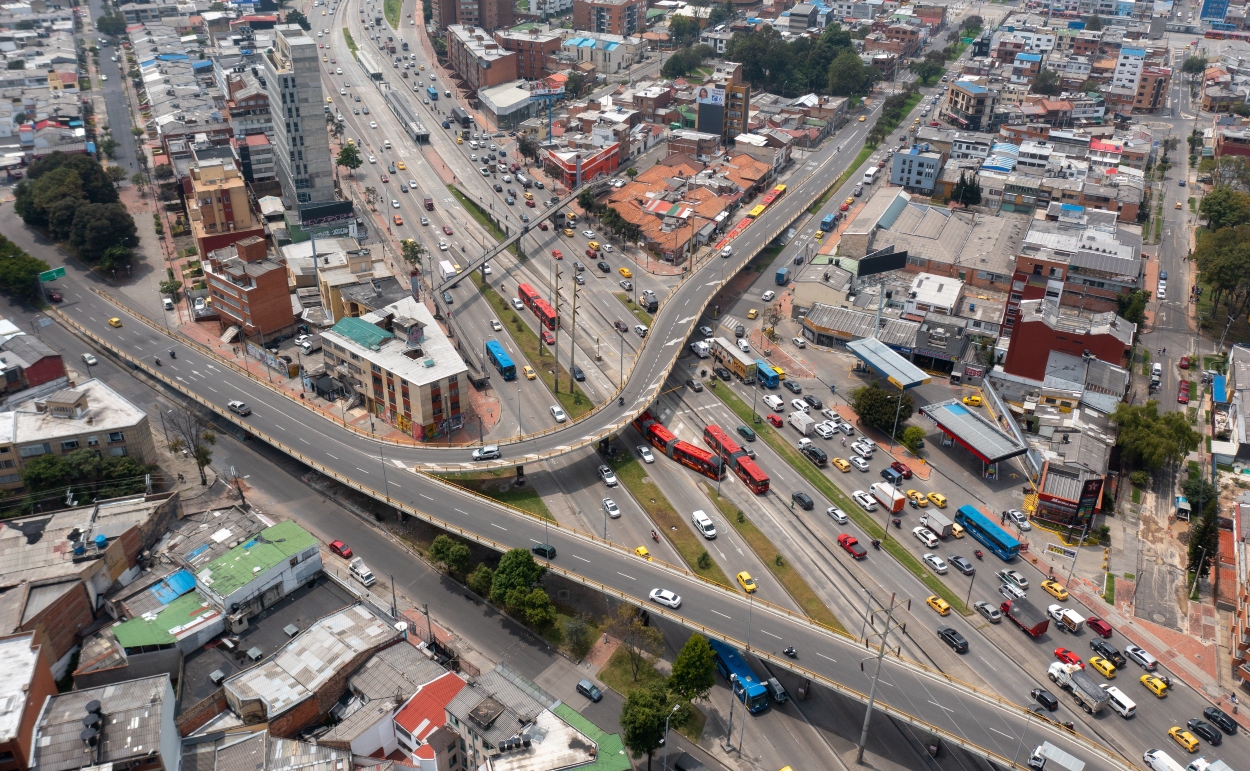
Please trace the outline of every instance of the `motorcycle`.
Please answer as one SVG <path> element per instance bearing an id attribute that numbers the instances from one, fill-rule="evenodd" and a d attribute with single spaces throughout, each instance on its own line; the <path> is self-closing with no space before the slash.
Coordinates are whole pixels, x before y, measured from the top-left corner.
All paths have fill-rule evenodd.
<path id="1" fill-rule="evenodd" d="M 881 541 L 878 539 L 872 539 L 871 543 L 874 549 L 880 550 L 881 546 L 880 547 Z"/>
<path id="2" fill-rule="evenodd" d="M 623 396 L 620 396 L 618 400 L 619 406 L 624 406 L 625 404 L 625 400 Z"/>
<path id="3" fill-rule="evenodd" d="M 651 536 L 654 542 L 658 543 L 659 541 L 658 535 L 656 531 L 653 529 L 651 531 Z"/>
<path id="4" fill-rule="evenodd" d="M 783 654 L 790 658 L 795 659 L 797 658 L 797 650 L 793 646 L 789 646 L 783 650 Z"/>
<path id="5" fill-rule="evenodd" d="M 896 528 L 900 528 L 901 530 L 901 519 L 899 518 L 894 518 L 893 517 L 892 522 Z"/>
<path id="6" fill-rule="evenodd" d="M 979 549 L 974 551 L 974 555 L 978 560 L 982 560 L 983 558 L 983 552 Z"/>
<path id="7" fill-rule="evenodd" d="M 170 349 L 169 351 L 169 355 L 171 359 L 176 359 L 176 353 L 174 349 Z"/>
<path id="8" fill-rule="evenodd" d="M 157 366 L 161 366 L 161 360 L 158 358 L 154 358 L 155 363 Z"/>

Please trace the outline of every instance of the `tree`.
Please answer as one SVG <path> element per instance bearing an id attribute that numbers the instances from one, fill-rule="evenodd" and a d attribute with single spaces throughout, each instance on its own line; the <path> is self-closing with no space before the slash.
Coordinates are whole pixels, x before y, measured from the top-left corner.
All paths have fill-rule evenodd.
<path id="1" fill-rule="evenodd" d="M 1035 77 L 1031 89 L 1031 93 L 1042 95 L 1057 95 L 1062 89 L 1060 74 L 1054 70 L 1047 68 L 1043 68 Z"/>
<path id="2" fill-rule="evenodd" d="M 902 433 L 900 441 L 906 447 L 914 454 L 918 454 L 925 436 L 924 430 L 918 426 L 911 425 L 906 427 Z"/>
<path id="3" fill-rule="evenodd" d="M 466 577 L 466 584 L 470 590 L 482 597 L 489 597 L 491 592 L 493 580 L 493 571 L 484 563 L 480 563 L 475 570 Z"/>
<path id="4" fill-rule="evenodd" d="M 1199 476 L 1192 478 L 1187 478 L 1181 485 L 1182 492 L 1190 503 L 1194 512 L 1201 513 L 1213 502 L 1218 502 L 1218 487 L 1204 478 Z"/>
<path id="5" fill-rule="evenodd" d="M 470 562 L 470 552 L 468 546 L 445 535 L 439 535 L 433 541 L 429 550 L 429 558 L 446 569 L 452 576 L 461 576 L 468 570 Z"/>
<path id="6" fill-rule="evenodd" d="M 1117 311 L 1120 316 L 1131 323 L 1140 325 L 1144 320 L 1144 313 L 1149 296 L 1147 292 L 1135 289 L 1128 294 L 1117 295 Z"/>
<path id="7" fill-rule="evenodd" d="M 524 157 L 529 158 L 537 162 L 539 154 L 539 147 L 538 143 L 532 135 L 528 133 L 522 133 L 518 135 L 518 152 Z"/>
<path id="8" fill-rule="evenodd" d="M 951 201 L 959 203 L 965 206 L 978 206 L 981 202 L 981 190 L 975 176 L 971 181 L 967 180 L 963 172 L 961 172 L 960 180 L 955 186 L 952 192 Z"/>
<path id="9" fill-rule="evenodd" d="M 404 260 L 413 265 L 420 267 L 422 263 L 421 258 L 428 253 L 428 249 L 420 242 L 414 239 L 408 238 L 401 242 L 401 254 Z"/>
<path id="10" fill-rule="evenodd" d="M 335 162 L 337 166 L 348 168 L 350 173 L 354 175 L 354 171 L 360 167 L 363 162 L 358 147 L 353 144 L 349 144 L 342 147 L 339 152 Z"/>
<path id="11" fill-rule="evenodd" d="M 971 33 L 981 30 L 984 26 L 984 21 L 982 17 L 976 14 L 965 17 L 961 25 L 961 29 L 966 32 Z"/>
<path id="12" fill-rule="evenodd" d="M 1091 31 L 1098 31 L 1103 29 L 1103 25 L 1100 18 L 1096 13 L 1087 20 L 1086 26 L 1086 30 Z"/>
<path id="13" fill-rule="evenodd" d="M 909 70 L 913 73 L 926 85 L 943 73 L 943 67 L 939 64 L 927 58 L 910 63 Z"/>
<path id="14" fill-rule="evenodd" d="M 674 661 L 668 683 L 668 687 L 672 693 L 687 701 L 706 698 L 711 689 L 715 684 L 715 665 L 713 651 L 706 638 L 696 632 L 687 641 Z"/>
<path id="15" fill-rule="evenodd" d="M 119 203 L 102 204 L 91 203 L 78 208 L 66 241 L 77 249 L 80 256 L 89 262 L 102 262 L 107 254 L 110 262 L 128 262 L 129 250 L 138 244 L 139 240 L 135 223 L 125 206 Z M 122 247 L 122 252 L 110 251 L 113 247 Z"/>
<path id="16" fill-rule="evenodd" d="M 827 75 L 827 91 L 834 96 L 852 96 L 866 94 L 871 87 L 876 71 L 867 66 L 852 48 L 843 50 L 829 65 Z"/>
<path id="17" fill-rule="evenodd" d="M 45 261 L 28 255 L 7 238 L 0 236 L 0 291 L 18 298 L 27 299 L 35 297 L 39 291 L 38 275 L 49 267 Z"/>
<path id="18" fill-rule="evenodd" d="M 700 31 L 700 26 L 697 20 L 690 16 L 678 15 L 670 18 L 668 25 L 670 40 L 675 47 L 687 47 L 697 41 Z"/>
<path id="19" fill-rule="evenodd" d="M 167 295 L 176 302 L 183 287 L 182 282 L 176 279 L 170 279 L 162 282 L 159 286 L 159 293 Z"/>
<path id="20" fill-rule="evenodd" d="M 663 650 L 664 640 L 660 631 L 643 623 L 635 607 L 623 603 L 618 605 L 613 615 L 609 617 L 605 625 L 605 630 L 610 636 L 620 640 L 621 648 L 625 650 L 631 669 L 632 679 L 636 682 L 643 665 Z"/>
<path id="21" fill-rule="evenodd" d="M 287 24 L 296 24 L 306 31 L 310 30 L 311 26 L 306 16 L 301 12 L 297 10 L 289 10 L 286 15 L 285 20 Z"/>
<path id="22" fill-rule="evenodd" d="M 117 142 L 111 137 L 104 137 L 98 144 L 99 149 L 110 159 L 114 158 L 117 145 Z M 110 167 L 109 171 L 116 167 Z"/>
<path id="23" fill-rule="evenodd" d="M 584 87 L 584 76 L 579 72 L 571 72 L 568 76 L 566 83 L 566 95 L 572 98 L 577 98 L 581 93 Z"/>
<path id="24" fill-rule="evenodd" d="M 367 203 L 371 206 L 375 206 L 381 200 L 380 195 L 377 189 L 371 186 L 367 186 L 364 190 L 364 196 Z"/>
<path id="25" fill-rule="evenodd" d="M 1207 66 L 1207 58 L 1199 56 L 1189 56 L 1184 61 L 1181 67 L 1182 72 L 1193 77 L 1204 74 Z"/>
<path id="26" fill-rule="evenodd" d="M 596 638 L 594 625 L 590 616 L 584 613 L 579 613 L 565 621 L 564 628 L 564 635 L 565 643 L 572 655 L 579 660 L 585 657 L 592 647 Z"/>
<path id="27" fill-rule="evenodd" d="M 116 37 L 125 34 L 127 24 L 123 15 L 119 13 L 104 15 L 96 20 L 96 29 L 102 34 Z"/>
<path id="28" fill-rule="evenodd" d="M 23 485 L 32 492 L 38 492 L 61 489 L 67 485 L 72 477 L 72 471 L 64 457 L 53 453 L 46 453 L 25 462 L 21 474 Z"/>
<path id="29" fill-rule="evenodd" d="M 142 191 L 146 185 L 146 176 L 140 172 L 135 172 L 130 178 L 131 183 Z"/>
<path id="30" fill-rule="evenodd" d="M 1229 227 L 1233 227 L 1250 222 L 1250 195 L 1238 191 L 1227 185 L 1219 185 L 1204 197 L 1199 205 L 1199 213 L 1207 219 L 1208 227 L 1214 230 Z"/>
<path id="31" fill-rule="evenodd" d="M 595 194 L 592 190 L 584 189 L 578 194 L 577 199 L 578 204 L 584 211 L 589 212 L 596 207 L 597 202 Z"/>
<path id="32" fill-rule="evenodd" d="M 715 4 L 709 12 L 708 23 L 708 27 L 714 27 L 728 21 L 732 20 L 735 16 L 735 10 L 731 0 L 726 0 L 726 2 Z"/>
<path id="33" fill-rule="evenodd" d="M 1120 428 L 1116 443 L 1121 447 L 1122 457 L 1131 464 L 1150 469 L 1158 469 L 1169 463 L 1175 462 L 1198 448 L 1202 436 L 1190 427 L 1188 420 L 1183 413 L 1169 411 L 1160 415 L 1157 402 L 1152 400 L 1142 404 L 1119 404 L 1110 419 Z"/>
<path id="34" fill-rule="evenodd" d="M 689 707 L 673 699 L 663 682 L 654 682 L 630 691 L 622 708 L 620 719 L 623 743 L 635 759 L 647 755 L 649 770 L 653 752 L 661 746 L 667 722 L 680 726 L 689 718 Z"/>
<path id="35" fill-rule="evenodd" d="M 545 629 L 555 622 L 557 618 L 557 613 L 554 606 L 546 592 L 541 587 L 534 587 L 528 590 L 519 588 L 511 591 L 508 596 L 507 609 L 515 615 L 522 617 L 528 623 L 537 629 Z"/>
<path id="36" fill-rule="evenodd" d="M 216 441 L 216 434 L 211 428 L 206 413 L 194 407 L 182 406 L 170 411 L 165 420 L 173 436 L 168 446 L 172 453 L 188 452 L 195 461 L 199 470 L 202 487 L 207 485 L 207 478 L 204 469 L 212 461 L 212 447 Z"/>
<path id="37" fill-rule="evenodd" d="M 879 383 L 874 381 L 867 386 L 859 388 L 852 392 L 852 406 L 857 415 L 866 423 L 888 433 L 892 431 L 895 425 L 903 426 L 914 412 L 914 404 L 911 396 L 902 391 L 898 394 L 888 392 L 880 387 Z"/>
<path id="38" fill-rule="evenodd" d="M 490 596 L 491 601 L 498 606 L 507 607 L 509 593 L 518 589 L 527 591 L 537 583 L 545 573 L 545 568 L 538 564 L 528 550 L 518 547 L 507 552 L 502 556 L 494 573 Z"/>
<path id="39" fill-rule="evenodd" d="M 106 173 L 110 180 L 116 185 L 118 185 L 125 180 L 127 176 L 125 170 L 119 166 L 111 166 L 106 169 Z"/>
<path id="40" fill-rule="evenodd" d="M 1196 572 L 1199 577 L 1204 578 L 1208 576 L 1219 547 L 1219 533 L 1217 516 L 1218 508 L 1214 503 L 1208 507 L 1197 521 L 1191 524 L 1188 547 L 1188 562 L 1187 569 L 1191 572 Z"/>
<path id="41" fill-rule="evenodd" d="M 172 167 L 168 164 L 160 164 L 154 168 L 153 173 L 156 179 L 160 181 L 171 179 L 174 175 Z"/>

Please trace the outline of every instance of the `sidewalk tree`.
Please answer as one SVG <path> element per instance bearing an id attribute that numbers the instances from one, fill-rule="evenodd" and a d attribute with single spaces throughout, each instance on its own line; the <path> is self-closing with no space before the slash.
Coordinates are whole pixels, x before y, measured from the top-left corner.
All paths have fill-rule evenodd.
<path id="1" fill-rule="evenodd" d="M 1183 62 L 1181 69 L 1182 73 L 1189 75 L 1192 78 L 1198 76 L 1203 75 L 1207 66 L 1207 58 L 1199 56 L 1189 56 Z"/>
<path id="2" fill-rule="evenodd" d="M 420 267 L 422 263 L 421 258 L 428 253 L 428 249 L 420 242 L 414 239 L 408 238 L 401 243 L 401 254 L 404 260 L 409 263 Z"/>
<path id="3" fill-rule="evenodd" d="M 828 67 L 827 76 L 827 92 L 835 96 L 863 96 L 870 90 L 874 77 L 874 72 L 867 66 L 853 49 L 848 48 L 841 51 Z"/>
<path id="4" fill-rule="evenodd" d="M 110 166 L 106 168 L 106 173 L 111 181 L 116 185 L 118 185 L 125 180 L 127 176 L 125 170 L 119 166 Z"/>
<path id="5" fill-rule="evenodd" d="M 1157 401 L 1152 400 L 1142 404 L 1119 404 L 1110 419 L 1119 427 L 1117 442 L 1126 461 L 1133 465 L 1150 469 L 1158 469 L 1169 463 L 1176 462 L 1198 448 L 1202 436 L 1192 429 L 1186 416 L 1180 412 L 1159 413 Z"/>
<path id="6" fill-rule="evenodd" d="M 147 180 L 145 175 L 140 172 L 135 172 L 130 178 L 131 183 L 142 191 L 146 186 Z"/>
<path id="7" fill-rule="evenodd" d="M 170 279 L 160 283 L 159 289 L 160 293 L 168 296 L 176 302 L 183 287 L 182 282 L 176 279 Z"/>
<path id="8" fill-rule="evenodd" d="M 340 150 L 335 162 L 337 166 L 347 168 L 354 176 L 354 171 L 359 168 L 363 162 L 358 147 L 354 145 L 345 145 Z"/>
<path id="9" fill-rule="evenodd" d="M 1219 546 L 1219 532 L 1217 516 L 1218 507 L 1212 504 L 1199 516 L 1195 513 L 1196 520 L 1191 523 L 1191 529 L 1189 534 L 1187 570 L 1192 573 L 1196 572 L 1198 576 L 1204 578 L 1209 575 L 1213 560 L 1217 558 Z"/>
<path id="10" fill-rule="evenodd" d="M 852 391 L 852 408 L 864 422 L 889 434 L 896 424 L 900 426 L 904 425 L 914 412 L 914 403 L 910 395 L 903 392 L 888 391 L 882 388 L 878 382 L 874 381 L 868 385 Z"/>
<path id="11" fill-rule="evenodd" d="M 914 74 L 926 85 L 942 74 L 943 70 L 942 65 L 926 58 L 914 62 L 909 66 L 909 70 Z"/>
<path id="12" fill-rule="evenodd" d="M 653 754 L 661 745 L 664 740 L 666 723 L 679 726 L 689 720 L 690 714 L 689 707 L 674 699 L 663 682 L 654 682 L 630 691 L 622 708 L 620 719 L 623 743 L 634 758 L 647 757 L 649 771 Z"/>
<path id="13" fill-rule="evenodd" d="M 521 547 L 507 552 L 502 556 L 494 573 L 490 596 L 491 601 L 497 606 L 507 607 L 509 593 L 517 590 L 527 591 L 535 586 L 545 573 L 545 569 L 536 562 L 530 552 Z"/>
<path id="14" fill-rule="evenodd" d="M 524 157 L 530 158 L 532 160 L 537 161 L 539 156 L 539 147 L 538 143 L 532 135 L 528 133 L 522 133 L 518 135 L 518 152 Z"/>
<path id="15" fill-rule="evenodd" d="M 576 615 L 566 620 L 564 624 L 564 639 L 569 651 L 576 659 L 581 660 L 587 655 L 593 646 L 596 638 L 595 634 L 596 630 L 593 621 L 590 616 L 584 613 L 577 613 Z"/>
<path id="16" fill-rule="evenodd" d="M 116 246 L 127 251 L 139 242 L 135 222 L 123 204 L 117 203 L 104 204 L 91 203 L 79 208 L 74 217 L 73 224 L 66 241 L 77 249 L 81 257 L 93 263 L 102 261 L 106 254 L 110 254 L 112 260 L 117 261 L 121 256 L 117 251 L 109 252 Z"/>
<path id="17" fill-rule="evenodd" d="M 621 647 L 627 655 L 633 681 L 637 681 L 643 665 L 663 650 L 664 642 L 662 633 L 657 629 L 645 624 L 634 606 L 622 603 L 608 619 L 605 625 L 605 632 L 610 636 L 619 640 Z"/>
<path id="18" fill-rule="evenodd" d="M 185 452 L 196 462 L 202 487 L 207 485 L 207 479 L 204 469 L 212 461 L 212 448 L 216 441 L 216 434 L 212 429 L 206 414 L 195 407 L 181 406 L 167 412 L 165 422 L 172 437 L 168 446 L 169 450 L 175 454 Z"/>
<path id="19" fill-rule="evenodd" d="M 965 17 L 961 25 L 961 29 L 965 32 L 971 33 L 981 30 L 984 25 L 984 21 L 981 16 L 973 14 Z"/>
<path id="20" fill-rule="evenodd" d="M 127 24 L 125 18 L 122 14 L 116 12 L 111 14 L 103 15 L 96 20 L 95 24 L 98 31 L 102 34 L 110 36 L 120 36 L 125 34 Z"/>
<path id="21" fill-rule="evenodd" d="M 1240 225 L 1250 222 L 1250 195 L 1236 190 L 1230 185 L 1218 185 L 1209 193 L 1204 196 L 1199 206 L 1199 213 L 1207 219 L 1208 227 L 1213 230 Z"/>
<path id="22" fill-rule="evenodd" d="M 903 445 L 914 454 L 918 454 L 920 447 L 920 443 L 924 440 L 925 434 L 924 430 L 918 426 L 912 425 L 906 427 L 902 432 L 900 440 Z"/>
<path id="23" fill-rule="evenodd" d="M 428 555 L 435 563 L 441 565 L 453 576 L 462 576 L 470 565 L 470 551 L 466 545 L 445 535 L 440 535 L 435 538 L 430 547 Z"/>
<path id="24" fill-rule="evenodd" d="M 466 578 L 466 584 L 470 590 L 483 597 L 489 597 L 493 581 L 493 572 L 487 564 L 481 562 Z"/>
<path id="25" fill-rule="evenodd" d="M 689 701 L 706 698 L 711 689 L 715 684 L 715 666 L 713 650 L 705 637 L 695 632 L 687 641 L 673 663 L 668 685 L 671 692 L 684 700 Z"/>

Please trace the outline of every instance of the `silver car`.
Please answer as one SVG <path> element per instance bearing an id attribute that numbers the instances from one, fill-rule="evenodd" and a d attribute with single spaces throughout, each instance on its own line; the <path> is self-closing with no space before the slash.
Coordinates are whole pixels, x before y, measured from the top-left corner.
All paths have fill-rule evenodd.
<path id="1" fill-rule="evenodd" d="M 637 451 L 644 463 L 654 463 L 654 456 L 650 448 L 644 444 L 637 447 Z"/>
<path id="2" fill-rule="evenodd" d="M 602 501 L 602 508 L 609 518 L 617 518 L 621 516 L 621 512 L 618 505 L 610 498 L 604 498 Z"/>

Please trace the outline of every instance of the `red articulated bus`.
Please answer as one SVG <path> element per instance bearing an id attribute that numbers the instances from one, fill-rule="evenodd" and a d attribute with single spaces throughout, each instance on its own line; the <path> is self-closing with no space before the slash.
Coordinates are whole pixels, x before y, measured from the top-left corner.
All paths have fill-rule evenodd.
<path id="1" fill-rule="evenodd" d="M 666 456 L 712 479 L 721 480 L 726 474 L 726 467 L 720 457 L 676 438 L 674 434 L 652 417 L 649 412 L 644 412 L 632 422 L 634 426 L 647 441 Z"/>
<path id="2" fill-rule="evenodd" d="M 522 283 L 518 285 L 518 296 L 526 306 L 533 310 L 535 302 L 541 299 L 537 291 L 530 285 L 526 283 Z"/>
<path id="3" fill-rule="evenodd" d="M 719 426 L 712 424 L 705 427 L 704 440 L 729 466 L 756 495 L 769 491 L 770 479 L 738 444 Z"/>
<path id="4" fill-rule="evenodd" d="M 554 309 L 544 300 L 538 297 L 531 307 L 540 322 L 549 330 L 555 330 L 559 325 L 559 318 Z"/>

